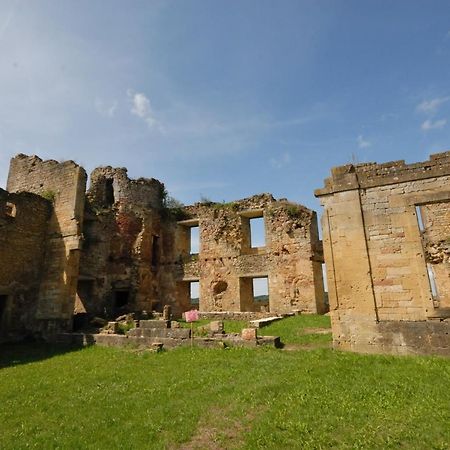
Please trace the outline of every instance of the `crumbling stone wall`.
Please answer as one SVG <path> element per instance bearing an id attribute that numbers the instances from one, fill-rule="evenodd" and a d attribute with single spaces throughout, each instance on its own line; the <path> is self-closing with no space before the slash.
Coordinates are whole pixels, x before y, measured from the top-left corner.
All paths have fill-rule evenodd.
<path id="1" fill-rule="evenodd" d="M 164 185 L 155 179 L 147 179 L 129 180 L 125 168 L 100 167 L 93 171 L 90 178 L 91 184 L 86 197 L 86 209 L 84 227 L 84 242 L 80 268 L 76 309 L 76 314 L 101 315 L 113 316 L 123 311 L 152 310 L 161 303 L 158 290 L 158 279 L 160 244 L 163 231 L 161 227 L 161 214 L 164 191 Z"/>
<path id="2" fill-rule="evenodd" d="M 204 311 L 258 311 L 262 306 L 253 301 L 251 278 L 268 277 L 269 301 L 268 308 L 271 312 L 280 313 L 298 310 L 311 313 L 324 312 L 325 308 L 323 291 L 321 243 L 318 238 L 316 214 L 303 206 L 285 201 L 277 201 L 268 193 L 226 204 L 201 203 L 185 208 L 184 212 L 187 218 L 167 228 L 161 265 L 165 268 L 160 274 L 162 297 L 176 309 L 186 310 L 191 307 L 187 286 L 190 281 L 200 281 L 200 299 L 199 310 Z M 251 248 L 249 239 L 249 219 L 262 216 L 265 223 L 266 246 L 258 248 Z M 200 253 L 192 256 L 189 251 L 189 228 L 198 224 L 200 232 Z"/>
<path id="3" fill-rule="evenodd" d="M 71 161 L 60 163 L 52 160 L 44 161 L 36 156 L 28 156 L 20 154 L 11 160 L 7 186 L 8 192 L 30 192 L 48 199 L 53 204 L 52 213 L 48 226 L 45 244 L 45 260 L 43 264 L 36 317 L 40 328 L 45 332 L 71 329 L 79 268 L 79 260 L 81 245 L 86 179 L 86 174 L 83 168 Z"/>
<path id="4" fill-rule="evenodd" d="M 430 156 L 430 160 L 422 163 L 410 164 L 400 161 L 382 164 L 373 163 L 343 166 L 332 169 L 331 177 L 325 181 L 325 187 L 315 191 L 325 209 L 322 219 L 323 241 L 327 273 L 334 342 L 337 347 L 359 351 L 385 351 L 402 353 L 430 351 L 430 341 L 441 343 L 433 347 L 435 352 L 450 353 L 449 322 L 439 322 L 447 316 L 445 308 L 448 304 L 448 273 L 447 246 L 450 191 L 447 187 L 450 180 L 450 152 Z M 429 266 L 433 269 L 439 297 L 433 298 Z M 439 324 L 425 326 L 419 323 L 437 320 Z"/>
<path id="5" fill-rule="evenodd" d="M 8 337 L 22 336 L 33 329 L 37 303 L 37 294 L 39 287 L 42 265 L 44 258 L 46 232 L 51 210 L 50 202 L 36 195 L 29 193 L 9 193 L 0 188 L 0 332 L 0 341 Z"/>
<path id="6" fill-rule="evenodd" d="M 86 172 L 74 162 L 44 161 L 37 157 L 20 154 L 11 160 L 7 189 L 12 193 L 4 192 L 5 199 L 15 195 L 30 202 L 28 209 L 22 208 L 19 227 L 10 226 L 11 217 L 1 218 L 0 241 L 12 240 L 7 252 L 12 258 L 15 248 L 19 255 L 17 261 L 30 261 L 30 267 L 20 273 L 11 266 L 10 273 L 0 284 L 0 302 L 11 290 L 12 281 L 23 282 L 22 291 L 35 292 L 29 295 L 23 316 L 28 329 L 46 334 L 62 330 L 72 330 L 75 321 L 95 316 L 114 317 L 122 313 L 161 310 L 166 305 L 172 305 L 174 314 L 179 315 L 193 306 L 187 288 L 189 281 L 200 280 L 200 311 L 236 311 L 259 312 L 263 309 L 276 313 L 295 311 L 320 312 L 325 311 L 321 266 L 323 258 L 315 213 L 302 206 L 264 194 L 227 204 L 201 203 L 183 208 L 168 209 L 165 205 L 166 193 L 163 184 L 154 179 L 129 179 L 125 168 L 99 167 L 92 172 L 90 189 L 86 192 Z M 262 216 L 265 222 L 266 246 L 252 249 L 250 239 L 250 219 Z M 254 302 L 251 280 L 256 277 L 268 277 L 269 300 Z M 200 226 L 201 252 L 191 256 L 189 249 L 189 227 L 195 224 Z M 49 217 L 38 212 L 30 222 L 30 230 L 26 230 L 26 211 L 33 215 L 33 208 L 45 210 Z"/>
<path id="7" fill-rule="evenodd" d="M 450 202 L 445 201 L 433 203 L 425 204 L 418 206 L 422 220 L 422 238 L 428 270 L 433 286 L 432 292 L 435 305 L 436 308 L 450 308 Z"/>

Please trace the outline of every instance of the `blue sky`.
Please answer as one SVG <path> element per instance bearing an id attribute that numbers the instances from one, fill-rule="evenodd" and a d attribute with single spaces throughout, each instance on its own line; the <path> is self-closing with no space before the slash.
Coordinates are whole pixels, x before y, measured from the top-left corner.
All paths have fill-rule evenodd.
<path id="1" fill-rule="evenodd" d="M 320 209 L 312 191 L 321 186 L 331 167 L 355 160 L 360 162 L 405 159 L 409 162 L 424 160 L 431 153 L 450 149 L 450 1 L 290 1 L 286 0 L 192 1 L 0 0 L 0 187 L 5 185 L 10 156 L 20 152 L 58 160 L 73 159 L 89 171 L 98 165 L 127 166 L 131 177 L 147 176 L 161 179 L 173 196 L 187 204 L 198 201 L 202 195 L 217 201 L 229 201 L 265 191 Z"/>

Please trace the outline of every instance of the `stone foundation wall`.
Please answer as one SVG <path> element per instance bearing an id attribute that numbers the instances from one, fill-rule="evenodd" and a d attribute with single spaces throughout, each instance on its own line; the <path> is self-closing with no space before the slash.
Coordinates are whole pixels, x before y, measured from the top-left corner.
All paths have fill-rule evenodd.
<path id="1" fill-rule="evenodd" d="M 332 169 L 332 178 L 326 179 L 325 188 L 315 191 L 325 209 L 322 221 L 324 251 L 326 263 L 334 341 L 337 347 L 368 351 L 370 347 L 374 351 L 397 351 L 396 338 L 382 340 L 385 321 L 391 323 L 391 331 L 395 328 L 393 323 L 410 322 L 410 325 L 398 324 L 399 335 L 405 332 L 408 337 L 400 347 L 405 351 L 416 352 L 422 341 L 412 343 L 410 330 L 418 329 L 416 325 L 436 316 L 446 317 L 443 309 L 448 303 L 448 281 L 446 251 L 438 248 L 447 240 L 450 192 L 447 187 L 450 180 L 450 152 L 431 156 L 430 161 L 408 165 L 401 161 L 383 164 L 370 163 L 355 166 L 349 165 Z M 430 263 L 435 269 L 435 281 L 440 297 L 433 295 L 429 273 Z M 442 254 L 433 261 L 430 255 Z M 435 330 L 444 330 L 447 325 L 442 325 Z"/>

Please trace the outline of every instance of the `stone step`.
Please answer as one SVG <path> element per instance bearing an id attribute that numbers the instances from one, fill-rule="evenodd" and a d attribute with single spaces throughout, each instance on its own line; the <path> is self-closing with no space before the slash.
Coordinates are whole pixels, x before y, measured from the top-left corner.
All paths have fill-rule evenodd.
<path id="1" fill-rule="evenodd" d="M 159 328 L 168 329 L 170 326 L 170 321 L 166 320 L 140 320 L 139 324 L 140 328 L 155 328 L 153 329 Z"/>
<path id="2" fill-rule="evenodd" d="M 191 330 L 188 328 L 177 328 L 173 329 L 157 328 L 143 328 L 139 327 L 131 330 L 127 333 L 128 336 L 133 337 L 140 337 L 163 338 L 186 339 L 190 338 Z"/>
<path id="3" fill-rule="evenodd" d="M 270 324 L 274 322 L 275 321 L 282 319 L 282 317 L 278 316 L 271 316 L 273 317 L 264 318 L 250 321 L 249 324 L 251 327 L 256 328 L 261 328 Z"/>

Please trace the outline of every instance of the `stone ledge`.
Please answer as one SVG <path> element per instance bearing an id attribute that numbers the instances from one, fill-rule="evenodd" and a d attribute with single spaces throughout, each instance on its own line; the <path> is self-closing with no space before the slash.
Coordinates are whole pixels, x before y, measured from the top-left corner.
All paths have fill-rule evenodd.
<path id="1" fill-rule="evenodd" d="M 429 160 L 418 163 L 406 164 L 404 160 L 390 162 L 381 164 L 373 163 L 367 163 L 354 165 L 350 164 L 332 168 L 330 177 L 325 180 L 325 186 L 315 190 L 314 195 L 318 197 L 338 192 L 363 188 L 362 189 L 425 179 L 450 175 L 450 151 L 431 155 Z"/>

